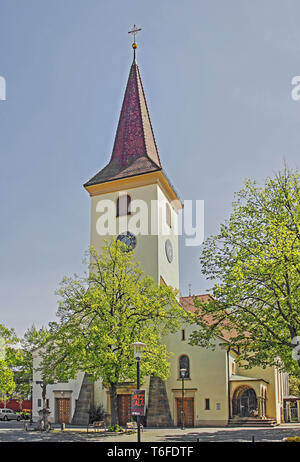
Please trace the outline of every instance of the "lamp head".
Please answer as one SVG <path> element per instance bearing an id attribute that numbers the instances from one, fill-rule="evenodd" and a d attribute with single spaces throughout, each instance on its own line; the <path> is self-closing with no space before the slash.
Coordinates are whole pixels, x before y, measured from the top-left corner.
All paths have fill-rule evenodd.
<path id="1" fill-rule="evenodd" d="M 140 360 L 142 351 L 148 346 L 144 343 L 140 342 L 135 342 L 129 345 L 134 348 L 134 352 L 136 360 Z"/>
<path id="2" fill-rule="evenodd" d="M 180 374 L 182 378 L 184 378 L 187 371 L 187 369 L 183 368 L 180 369 Z"/>

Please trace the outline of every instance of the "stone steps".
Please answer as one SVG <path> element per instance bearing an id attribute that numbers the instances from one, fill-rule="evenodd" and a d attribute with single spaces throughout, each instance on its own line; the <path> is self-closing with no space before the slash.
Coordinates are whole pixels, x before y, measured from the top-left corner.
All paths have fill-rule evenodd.
<path id="1" fill-rule="evenodd" d="M 228 426 L 231 427 L 274 427 L 278 425 L 277 421 L 273 419 L 269 418 L 265 419 L 255 418 L 231 418 L 233 419 L 229 419 Z"/>

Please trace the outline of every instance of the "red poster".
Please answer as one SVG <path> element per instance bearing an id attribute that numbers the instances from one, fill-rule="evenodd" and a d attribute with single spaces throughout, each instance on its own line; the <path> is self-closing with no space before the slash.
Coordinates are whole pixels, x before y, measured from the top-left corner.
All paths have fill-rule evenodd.
<path id="1" fill-rule="evenodd" d="M 132 410 L 131 414 L 134 415 L 144 416 L 145 414 L 145 390 L 133 390 L 132 395 Z"/>

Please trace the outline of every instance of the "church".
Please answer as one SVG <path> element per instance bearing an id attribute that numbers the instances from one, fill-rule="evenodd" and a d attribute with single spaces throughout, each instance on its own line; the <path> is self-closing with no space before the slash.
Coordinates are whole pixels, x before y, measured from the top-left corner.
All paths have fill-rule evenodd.
<path id="1" fill-rule="evenodd" d="M 136 56 L 137 43 L 133 40 L 133 56 L 110 161 L 107 165 L 84 185 L 91 198 L 91 215 L 90 244 L 100 253 L 108 236 L 99 231 L 104 201 L 113 205 L 111 220 L 117 222 L 117 229 L 109 234 L 134 247 L 135 255 L 145 273 L 153 277 L 156 282 L 179 288 L 178 217 L 182 204 L 162 165 L 155 140 Z M 166 382 L 154 377 L 147 378 L 143 386 L 146 391 L 146 408 L 145 425 L 149 427 L 172 427 L 181 425 L 182 387 L 180 369 L 185 368 L 184 385 L 184 423 L 185 427 L 238 425 L 245 424 L 275 425 L 282 422 L 286 400 L 289 392 L 288 375 L 275 368 L 259 368 L 245 369 L 235 363 L 239 353 L 226 349 L 226 336 L 215 339 L 216 348 L 212 350 L 189 345 L 189 336 L 196 327 L 182 324 L 181 330 L 162 339 L 171 353 L 170 374 Z M 106 413 L 106 422 L 110 423 L 110 402 L 109 393 L 100 380 L 93 383 L 85 372 L 79 372 L 76 379 L 47 386 L 47 405 L 50 409 L 52 422 L 88 425 L 90 406 L 102 404 Z M 131 393 L 136 387 L 135 382 L 118 383 L 117 395 L 119 424 L 124 425 L 131 420 Z M 143 201 L 150 215 L 147 221 L 148 231 L 135 235 L 127 226 L 129 217 L 135 216 L 134 201 Z M 34 354 L 33 399 L 33 419 L 37 420 L 39 411 L 42 407 L 42 389 L 37 382 L 41 380 L 38 370 L 39 358 L 37 350 Z M 180 304 L 186 311 L 195 312 L 193 296 L 180 297 Z M 209 300 L 211 295 L 195 295 L 201 301 Z M 156 232 L 151 232 L 151 219 L 156 225 Z M 152 203 L 160 205 L 153 208 Z"/>

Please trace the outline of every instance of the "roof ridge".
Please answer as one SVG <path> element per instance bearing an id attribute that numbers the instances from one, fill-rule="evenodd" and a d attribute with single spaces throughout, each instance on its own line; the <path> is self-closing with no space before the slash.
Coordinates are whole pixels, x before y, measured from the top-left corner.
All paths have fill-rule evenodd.
<path id="1" fill-rule="evenodd" d="M 139 67 L 137 63 L 135 61 L 135 64 L 142 92 L 146 110 L 147 112 L 148 119 L 154 144 L 156 153 L 158 160 L 158 164 L 149 156 L 147 147 L 147 143 L 145 135 L 145 126 L 144 121 L 142 116 L 142 123 L 144 128 L 143 133 L 144 140 L 146 149 L 146 152 L 149 158 L 157 165 L 161 168 L 162 168 L 159 154 L 156 141 L 152 124 L 150 115 L 146 98 L 140 73 Z M 140 94 L 138 93 L 139 97 L 139 101 L 141 112 L 142 114 L 142 109 L 141 105 Z"/>

